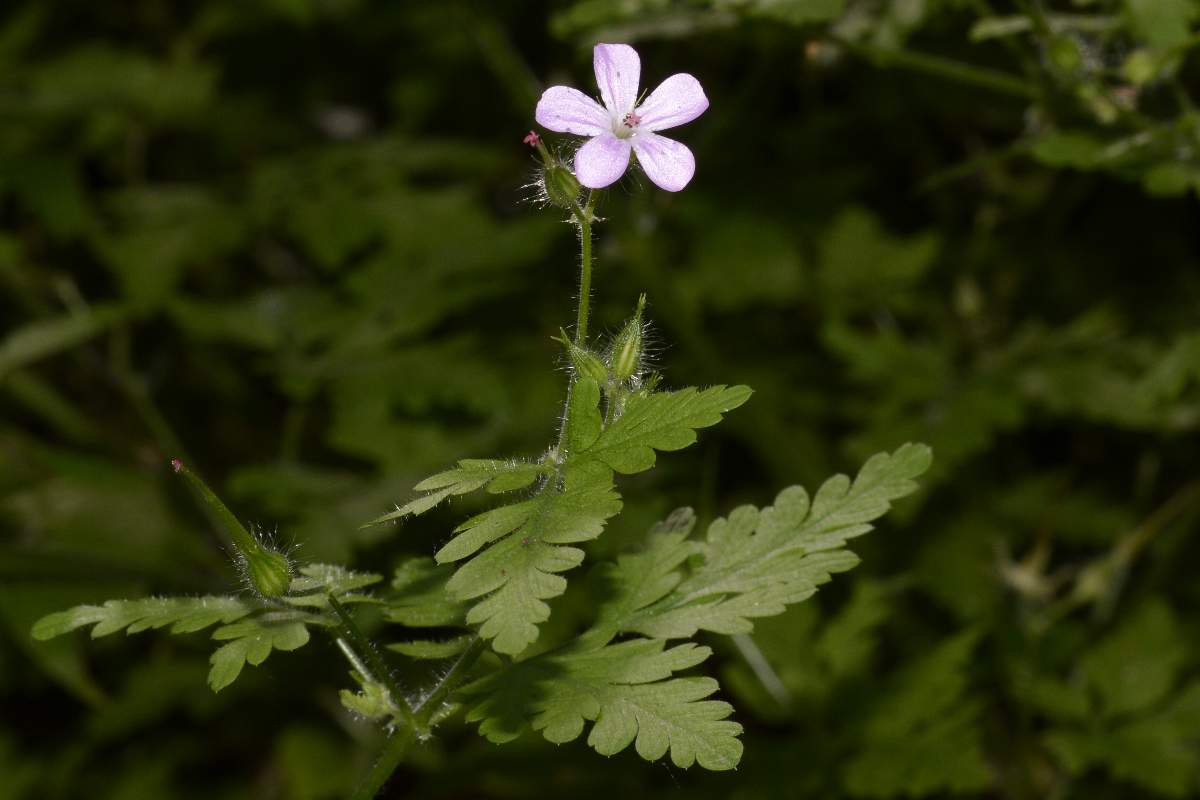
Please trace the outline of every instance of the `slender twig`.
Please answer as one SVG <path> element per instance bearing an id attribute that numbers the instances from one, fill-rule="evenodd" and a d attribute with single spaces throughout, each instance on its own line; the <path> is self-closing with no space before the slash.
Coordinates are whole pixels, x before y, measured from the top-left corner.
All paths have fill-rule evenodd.
<path id="1" fill-rule="evenodd" d="M 400 726 L 389 738 L 379 757 L 352 797 L 352 800 L 372 800 L 387 782 L 402 761 L 415 736 L 428 730 L 430 721 L 443 701 L 462 681 L 466 674 L 486 648 L 484 640 L 477 635 L 434 688 L 414 709 L 408 709 L 403 698 L 397 698 L 397 704 L 403 704 L 402 709 L 415 718 L 415 724 Z M 365 654 L 373 651 L 367 646 L 359 645 L 359 650 Z M 356 655 L 352 647 L 347 655 L 354 663 Z M 336 601 L 331 597 L 331 605 Z"/>
<path id="2" fill-rule="evenodd" d="M 412 710 L 389 669 L 377 651 L 342 604 L 331 593 L 327 598 L 331 609 L 338 619 L 345 638 L 367 666 L 371 673 L 370 677 L 384 686 L 392 697 L 393 703 L 406 723 L 405 727 L 416 729 L 417 722 Z"/>

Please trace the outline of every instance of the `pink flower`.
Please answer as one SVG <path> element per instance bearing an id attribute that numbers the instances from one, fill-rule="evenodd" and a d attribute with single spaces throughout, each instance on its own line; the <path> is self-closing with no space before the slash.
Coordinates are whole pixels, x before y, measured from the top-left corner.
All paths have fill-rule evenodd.
<path id="1" fill-rule="evenodd" d="M 640 74 L 640 58 L 632 47 L 622 44 L 597 44 L 594 50 L 594 67 L 603 105 L 571 87 L 553 86 L 545 91 L 538 103 L 535 116 L 538 123 L 553 131 L 590 137 L 576 153 L 575 174 L 583 186 L 598 189 L 614 183 L 627 169 L 632 149 L 651 181 L 664 190 L 679 191 L 689 183 L 695 172 L 695 158 L 687 146 L 656 133 L 692 121 L 706 110 L 709 103 L 698 80 L 690 74 L 678 73 L 665 79 L 641 104 L 637 104 Z"/>

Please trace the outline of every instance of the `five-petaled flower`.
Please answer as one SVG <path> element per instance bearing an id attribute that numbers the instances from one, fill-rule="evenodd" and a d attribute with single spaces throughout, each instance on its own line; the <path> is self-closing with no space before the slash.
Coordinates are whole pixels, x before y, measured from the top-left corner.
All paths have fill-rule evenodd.
<path id="1" fill-rule="evenodd" d="M 622 44 L 597 44 L 594 50 L 594 67 L 603 105 L 571 87 L 553 86 L 545 91 L 538 103 L 535 116 L 538 123 L 553 131 L 591 137 L 577 152 L 574 166 L 579 183 L 590 188 L 604 188 L 619 179 L 628 166 L 631 150 L 637 154 L 639 163 L 651 181 L 664 190 L 679 191 L 689 183 L 695 172 L 695 157 L 685 145 L 656 133 L 692 121 L 708 108 L 708 101 L 698 80 L 687 73 L 674 74 L 665 80 L 638 105 L 640 58 L 632 47 Z"/>

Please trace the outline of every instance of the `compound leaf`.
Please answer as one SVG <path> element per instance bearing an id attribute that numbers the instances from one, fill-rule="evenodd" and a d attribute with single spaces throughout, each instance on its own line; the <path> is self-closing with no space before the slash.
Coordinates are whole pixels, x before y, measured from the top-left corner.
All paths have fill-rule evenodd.
<path id="1" fill-rule="evenodd" d="M 210 660 L 211 666 L 208 681 L 213 691 L 218 691 L 232 683 L 238 676 L 246 663 L 256 666 L 262 664 L 273 650 L 290 651 L 298 649 L 309 641 L 309 633 L 304 623 L 293 616 L 269 614 L 240 621 L 217 629 L 213 634 L 214 640 L 230 640 L 214 652 Z"/>
<path id="2" fill-rule="evenodd" d="M 638 392 L 629 398 L 621 416 L 605 429 L 581 455 L 601 461 L 619 473 L 630 474 L 650 469 L 655 463 L 655 451 L 671 451 L 683 449 L 697 440 L 695 430 L 717 424 L 725 413 L 738 407 L 748 400 L 753 391 L 747 386 L 717 386 L 702 390 L 692 387 L 672 392 Z"/>
<path id="3" fill-rule="evenodd" d="M 710 525 L 706 543 L 689 543 L 682 528 L 656 534 L 643 556 L 628 557 L 617 563 L 617 590 L 600 617 L 612 632 L 633 631 L 660 638 L 687 638 L 701 629 L 728 634 L 749 632 L 752 618 L 781 614 L 786 606 L 807 599 L 833 574 L 851 569 L 859 559 L 844 547 L 847 540 L 872 530 L 872 522 L 887 512 L 892 501 L 917 489 L 913 479 L 928 468 L 931 458 L 928 447 L 908 443 L 891 454 L 878 454 L 867 461 L 854 481 L 841 474 L 825 482 L 811 501 L 802 487 L 791 487 L 778 494 L 774 506 L 759 510 L 747 505 Z M 702 557 L 685 574 L 674 569 L 695 552 Z"/>
<path id="4" fill-rule="evenodd" d="M 146 598 L 134 600 L 110 600 L 101 605 L 83 605 L 42 617 L 33 625 L 32 634 L 36 640 L 46 640 L 92 624 L 91 636 L 96 638 L 123 630 L 132 633 L 171 626 L 171 633 L 191 633 L 219 623 L 232 623 L 250 614 L 260 606 L 252 602 L 231 596 L 207 596 L 201 597 Z"/>
<path id="5" fill-rule="evenodd" d="M 689 643 L 666 649 L 662 640 L 636 639 L 597 648 L 577 646 L 518 662 L 461 690 L 468 704 L 467 720 L 480 723 L 480 732 L 496 744 L 513 740 L 529 724 L 551 742 L 564 743 L 579 738 L 588 721 L 594 722 L 587 743 L 603 755 L 614 755 L 632 744 L 645 760 L 657 760 L 669 752 L 673 763 L 683 769 L 695 763 L 711 771 L 735 768 L 741 757 L 740 725 L 727 719 L 732 709 L 726 702 L 706 699 L 718 689 L 716 682 L 708 677 L 672 677 L 675 672 L 694 666 L 709 657 L 711 650 Z"/>

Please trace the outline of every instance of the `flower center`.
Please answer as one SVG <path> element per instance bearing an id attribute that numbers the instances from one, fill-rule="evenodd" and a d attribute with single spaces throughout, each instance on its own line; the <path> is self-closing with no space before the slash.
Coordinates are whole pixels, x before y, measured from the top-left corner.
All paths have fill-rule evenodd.
<path id="1" fill-rule="evenodd" d="M 614 134 L 619 138 L 628 138 L 633 134 L 636 127 L 643 119 L 634 111 L 630 111 L 623 116 L 619 124 L 614 127 Z"/>

